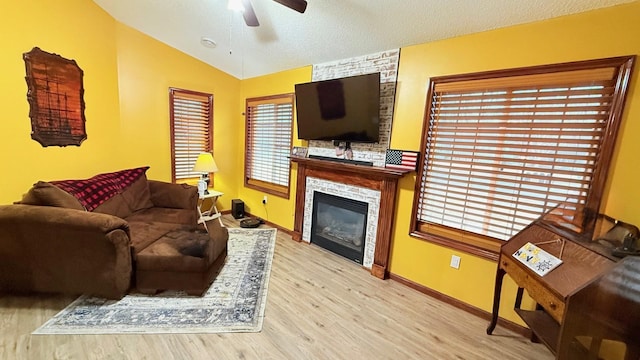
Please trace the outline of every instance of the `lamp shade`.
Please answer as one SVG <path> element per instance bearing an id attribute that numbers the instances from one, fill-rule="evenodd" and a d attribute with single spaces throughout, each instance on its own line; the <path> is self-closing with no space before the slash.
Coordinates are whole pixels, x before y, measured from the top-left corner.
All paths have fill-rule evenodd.
<path id="1" fill-rule="evenodd" d="M 207 173 L 217 172 L 218 168 L 213 157 L 211 153 L 206 152 L 200 153 L 195 163 L 193 170 L 194 172 Z"/>

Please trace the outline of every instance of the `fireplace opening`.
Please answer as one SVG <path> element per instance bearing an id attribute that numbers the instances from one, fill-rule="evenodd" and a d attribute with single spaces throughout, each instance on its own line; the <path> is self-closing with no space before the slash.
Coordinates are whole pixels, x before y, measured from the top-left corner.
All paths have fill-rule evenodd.
<path id="1" fill-rule="evenodd" d="M 362 265 L 363 262 L 367 223 L 368 203 L 314 191 L 311 232 L 311 242 Z"/>

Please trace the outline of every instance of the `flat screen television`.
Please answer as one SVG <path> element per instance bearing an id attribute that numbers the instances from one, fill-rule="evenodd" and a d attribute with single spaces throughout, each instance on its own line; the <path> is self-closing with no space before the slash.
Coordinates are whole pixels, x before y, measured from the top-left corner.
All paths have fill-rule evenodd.
<path id="1" fill-rule="evenodd" d="M 373 143 L 379 141 L 380 76 L 380 72 L 362 75 L 305 83 L 295 85 L 295 91 L 298 137 L 307 140 L 320 140 Z"/>

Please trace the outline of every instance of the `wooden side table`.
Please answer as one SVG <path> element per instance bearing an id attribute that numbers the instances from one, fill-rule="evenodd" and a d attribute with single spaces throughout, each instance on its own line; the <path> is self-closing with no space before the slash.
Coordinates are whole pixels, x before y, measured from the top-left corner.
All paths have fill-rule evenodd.
<path id="1" fill-rule="evenodd" d="M 198 204 L 197 208 L 199 217 L 198 224 L 204 224 L 205 229 L 208 231 L 206 222 L 215 219 L 219 219 L 220 225 L 224 227 L 223 223 L 221 219 L 221 214 L 218 210 L 216 206 L 216 202 L 218 198 L 224 195 L 223 193 L 215 190 L 209 189 L 207 194 L 199 196 Z M 202 207 L 206 199 L 211 199 L 211 205 L 209 209 L 203 211 Z"/>

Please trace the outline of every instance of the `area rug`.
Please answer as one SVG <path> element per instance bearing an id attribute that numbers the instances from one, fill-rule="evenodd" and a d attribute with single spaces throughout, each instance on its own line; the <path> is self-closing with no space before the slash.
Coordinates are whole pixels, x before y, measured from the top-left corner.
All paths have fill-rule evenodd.
<path id="1" fill-rule="evenodd" d="M 32 334 L 117 334 L 194 333 L 247 332 L 258 332 L 262 329 L 268 285 L 277 229 L 247 229 L 229 228 L 228 255 L 223 268 L 203 297 L 189 296 L 181 292 L 164 292 L 151 296 L 139 294 L 131 294 L 118 301 L 85 296 L 80 297 L 39 328 Z"/>

